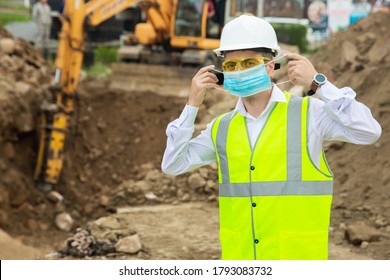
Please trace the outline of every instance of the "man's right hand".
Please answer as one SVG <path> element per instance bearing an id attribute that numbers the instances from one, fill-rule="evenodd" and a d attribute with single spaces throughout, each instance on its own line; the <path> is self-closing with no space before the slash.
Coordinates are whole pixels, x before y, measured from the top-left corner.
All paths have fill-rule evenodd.
<path id="1" fill-rule="evenodd" d="M 217 84 L 218 80 L 215 74 L 209 72 L 210 70 L 215 68 L 215 66 L 213 65 L 209 65 L 204 67 L 199 70 L 193 78 L 189 95 L 188 103 L 187 104 L 192 106 L 199 107 L 203 102 L 204 96 L 208 88 L 215 88 L 219 86 Z"/>

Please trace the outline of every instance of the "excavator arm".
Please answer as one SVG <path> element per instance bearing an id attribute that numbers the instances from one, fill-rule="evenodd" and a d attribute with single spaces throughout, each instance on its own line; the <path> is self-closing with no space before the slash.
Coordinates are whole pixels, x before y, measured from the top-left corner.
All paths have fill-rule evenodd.
<path id="1" fill-rule="evenodd" d="M 64 159 L 64 152 L 66 137 L 69 129 L 70 117 L 74 110 L 76 89 L 79 82 L 80 69 L 82 64 L 85 39 L 85 27 L 88 25 L 95 26 L 137 3 L 143 7 L 156 8 L 158 3 L 152 0 L 93 0 L 86 3 L 84 0 L 67 0 L 64 9 L 64 20 L 59 37 L 59 41 L 55 63 L 56 67 L 54 82 L 51 88 L 52 96 L 52 100 L 46 101 L 42 105 L 42 115 L 40 139 L 38 157 L 34 177 L 37 182 L 40 189 L 46 191 L 52 189 L 53 185 L 57 184 L 62 170 Z M 156 17 L 157 23 L 166 22 L 162 14 L 160 19 Z"/>
<path id="2" fill-rule="evenodd" d="M 219 40 L 211 38 L 206 38 L 207 12 L 208 6 L 207 2 L 203 0 L 184 1 L 180 0 L 92 0 L 87 2 L 83 0 L 66 0 L 64 10 L 64 20 L 60 33 L 55 64 L 56 68 L 54 82 L 51 87 L 52 99 L 42 104 L 42 115 L 40 139 L 38 157 L 34 177 L 40 189 L 46 191 L 51 189 L 57 184 L 63 167 L 65 144 L 70 125 L 70 119 L 75 108 L 76 94 L 83 57 L 85 38 L 85 30 L 87 26 L 96 26 L 126 9 L 135 5 L 144 12 L 147 18 L 147 23 L 137 23 L 133 39 L 141 46 L 151 46 L 158 45 L 166 47 L 171 50 L 182 50 L 181 63 L 194 63 L 203 64 L 207 60 L 210 50 L 218 47 Z M 181 22 L 188 22 L 185 29 L 191 31 L 177 34 L 177 30 Z M 154 59 L 146 51 L 148 57 Z M 177 55 L 171 58 L 177 59 Z M 188 21 L 191 16 L 191 22 Z"/>

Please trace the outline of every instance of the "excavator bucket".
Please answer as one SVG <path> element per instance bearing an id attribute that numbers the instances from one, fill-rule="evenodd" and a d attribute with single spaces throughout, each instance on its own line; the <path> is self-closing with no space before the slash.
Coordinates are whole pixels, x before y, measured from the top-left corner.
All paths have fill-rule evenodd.
<path id="1" fill-rule="evenodd" d="M 137 90 L 138 91 L 150 91 L 166 96 L 187 97 L 190 89 L 192 79 L 200 67 L 192 67 L 170 66 L 143 64 L 129 63 L 113 63 L 112 66 L 111 80 L 110 87 L 115 90 L 116 89 L 131 91 Z"/>

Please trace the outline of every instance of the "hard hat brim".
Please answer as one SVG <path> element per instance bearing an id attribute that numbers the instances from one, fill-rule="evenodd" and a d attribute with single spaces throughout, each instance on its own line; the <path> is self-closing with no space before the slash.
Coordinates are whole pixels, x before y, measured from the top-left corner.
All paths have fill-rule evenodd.
<path id="1" fill-rule="evenodd" d="M 238 44 L 234 45 L 230 45 L 229 48 L 225 48 L 221 47 L 213 50 L 216 55 L 220 57 L 223 57 L 223 52 L 229 51 L 246 50 L 250 49 L 254 49 L 254 48 L 253 44 Z M 280 48 L 276 49 L 274 48 L 270 48 L 276 57 L 279 52 L 280 52 Z"/>

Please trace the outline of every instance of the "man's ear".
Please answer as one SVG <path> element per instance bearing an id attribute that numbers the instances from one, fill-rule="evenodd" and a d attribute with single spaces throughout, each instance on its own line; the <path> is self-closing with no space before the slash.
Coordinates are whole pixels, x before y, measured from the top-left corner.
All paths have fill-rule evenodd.
<path id="1" fill-rule="evenodd" d="M 275 62 L 273 61 L 271 61 L 265 65 L 267 71 L 270 77 L 271 78 L 272 78 L 275 70 Z"/>

